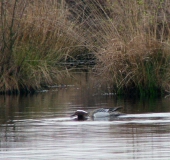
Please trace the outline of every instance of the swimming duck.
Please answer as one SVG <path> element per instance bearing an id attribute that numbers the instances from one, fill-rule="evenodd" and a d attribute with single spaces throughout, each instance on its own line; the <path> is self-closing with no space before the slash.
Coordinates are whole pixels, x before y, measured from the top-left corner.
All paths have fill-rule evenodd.
<path id="1" fill-rule="evenodd" d="M 121 113 L 117 111 L 123 107 L 117 107 L 115 108 L 107 108 L 109 109 L 102 108 L 96 109 L 89 113 L 83 110 L 79 110 L 75 111 L 76 112 L 72 115 L 71 116 L 71 117 L 75 117 L 75 120 L 86 120 L 90 117 L 95 118 L 100 118 L 109 117 L 118 116 L 122 114 L 123 113 Z"/>
<path id="2" fill-rule="evenodd" d="M 87 120 L 88 118 L 88 114 L 89 116 L 88 112 L 87 112 L 83 110 L 76 110 L 78 111 L 74 111 L 76 112 L 70 116 L 73 117 L 75 117 L 74 121 L 75 120 L 81 120 L 79 121 L 83 120 Z"/>

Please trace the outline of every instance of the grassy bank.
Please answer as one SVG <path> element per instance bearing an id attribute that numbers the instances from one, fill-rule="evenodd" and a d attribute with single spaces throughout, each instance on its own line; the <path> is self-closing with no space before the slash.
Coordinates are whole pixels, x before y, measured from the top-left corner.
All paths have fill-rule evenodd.
<path id="1" fill-rule="evenodd" d="M 78 1 L 62 0 L 58 1 L 54 0 L 33 1 L 29 0 L 22 1 L 16 0 L 7 1 L 3 0 L 0 3 L 1 7 L 0 28 L 0 36 L 1 40 L 0 49 L 0 56 L 2 57 L 0 61 L 0 92 L 18 92 L 22 90 L 30 91 L 40 88 L 44 85 L 49 85 L 59 83 L 66 74 L 66 70 L 57 64 L 69 59 L 73 59 L 85 51 L 94 53 L 96 60 L 95 71 L 97 78 L 97 83 L 110 89 L 111 92 L 115 92 L 119 94 L 149 96 L 156 96 L 170 90 L 170 68 L 169 64 L 170 56 L 170 48 L 169 44 L 170 30 L 170 2 L 167 0 L 110 0 L 106 1 L 102 0 L 76 0 Z"/>

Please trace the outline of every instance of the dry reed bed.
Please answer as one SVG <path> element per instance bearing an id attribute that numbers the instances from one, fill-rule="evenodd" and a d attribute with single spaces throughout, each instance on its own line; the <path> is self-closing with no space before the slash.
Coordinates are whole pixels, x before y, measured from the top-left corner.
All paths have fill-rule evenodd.
<path id="1" fill-rule="evenodd" d="M 0 3 L 1 14 L 0 15 L 0 38 L 1 42 L 0 49 L 1 49 L 0 54 L 1 58 L 0 63 L 0 92 L 3 93 L 7 92 L 9 93 L 22 91 L 29 91 L 37 89 L 42 87 L 42 85 L 47 85 L 54 84 L 60 81 L 64 75 L 66 71 L 60 68 L 56 65 L 62 60 L 70 56 L 82 49 L 80 45 L 81 43 L 76 33 L 73 29 L 74 24 L 68 21 L 67 18 L 68 11 L 66 9 L 64 1 L 48 0 L 38 1 L 26 0 L 22 1 L 16 0 L 6 1 L 8 0 L 2 0 Z"/>
<path id="2" fill-rule="evenodd" d="M 108 86 L 113 91 L 117 93 L 148 95 L 157 95 L 162 92 L 170 90 L 170 87 L 169 44 L 170 1 L 166 0 L 156 0 L 152 1 L 148 0 L 110 0 L 106 1 L 102 0 L 79 0 L 75 1 L 69 0 L 63 0 L 59 1 L 53 0 L 34 1 L 28 0 L 23 1 L 13 0 L 9 1 L 1 0 L 1 20 L 0 37 L 2 42 L 0 47 L 2 60 L 0 62 L 0 91 L 2 92 L 19 90 L 24 89 L 28 90 L 40 88 L 44 84 L 46 85 L 56 83 L 61 79 L 64 71 L 56 66 L 57 63 L 79 53 L 85 48 L 91 51 L 95 54 L 97 61 L 95 68 L 96 74 L 98 79 L 97 83 Z"/>
<path id="3" fill-rule="evenodd" d="M 169 40 L 170 36 L 170 2 L 167 0 L 157 0 L 153 1 L 145 0 L 129 0 L 125 1 L 121 0 L 114 0 L 104 1 L 100 0 L 96 1 L 92 1 L 86 0 L 86 10 L 88 10 L 91 15 L 88 14 L 84 15 L 86 30 L 93 38 L 89 43 L 93 44 L 95 54 L 97 58 L 97 65 L 95 66 L 96 72 L 100 77 L 98 83 L 108 87 L 113 92 L 119 94 L 148 96 L 157 96 L 170 89 L 169 82 L 170 72 L 169 68 L 170 52 Z"/>

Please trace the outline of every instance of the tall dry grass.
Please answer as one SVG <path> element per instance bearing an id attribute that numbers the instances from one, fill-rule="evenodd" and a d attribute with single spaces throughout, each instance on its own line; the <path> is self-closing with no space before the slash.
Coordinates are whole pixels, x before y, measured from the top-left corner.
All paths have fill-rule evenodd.
<path id="1" fill-rule="evenodd" d="M 83 44 L 74 30 L 74 24 L 67 20 L 68 11 L 65 6 L 65 1 L 47 0 L 38 1 L 26 0 L 21 1 L 19 0 L 1 0 L 0 5 L 0 55 L 1 58 L 0 63 L 0 93 L 9 92 L 18 92 L 22 90 L 28 91 L 37 89 L 44 85 L 48 85 L 56 83 L 60 81 L 65 72 L 62 68 L 57 65 L 62 60 L 66 59 L 82 49 L 81 44 Z"/>
<path id="2" fill-rule="evenodd" d="M 56 83 L 61 79 L 65 72 L 61 67 L 56 64 L 85 51 L 84 49 L 93 53 L 97 59 L 95 69 L 97 77 L 97 82 L 111 89 L 111 91 L 118 93 L 123 93 L 131 95 L 135 94 L 146 95 L 157 95 L 161 92 L 170 90 L 170 78 L 169 53 L 170 49 L 169 45 L 170 29 L 170 2 L 167 0 L 156 0 L 152 1 L 148 0 L 80 0 L 75 1 L 71 0 L 45 0 L 39 1 L 25 0 L 21 1 L 17 0 L 1 0 L 0 5 L 0 39 L 2 43 L 0 45 L 0 56 L 2 57 L 0 61 L 0 92 L 27 90 L 33 90 L 45 85 Z"/>
<path id="3" fill-rule="evenodd" d="M 93 47 L 97 60 L 97 64 L 95 67 L 97 75 L 101 77 L 97 79 L 99 83 L 106 86 L 116 93 L 126 94 L 130 95 L 153 96 L 159 95 L 165 91 L 169 91 L 170 87 L 169 85 L 170 73 L 169 67 L 170 53 L 169 39 L 170 37 L 170 1 L 166 0 L 156 0 L 152 1 L 148 0 L 110 0 L 106 1 L 100 0 L 85 0 L 82 5 L 81 0 L 75 4 L 77 10 L 71 11 L 78 17 L 79 13 L 83 13 L 82 18 L 79 22 L 82 27 L 85 31 L 85 37 L 87 37 L 87 45 Z"/>

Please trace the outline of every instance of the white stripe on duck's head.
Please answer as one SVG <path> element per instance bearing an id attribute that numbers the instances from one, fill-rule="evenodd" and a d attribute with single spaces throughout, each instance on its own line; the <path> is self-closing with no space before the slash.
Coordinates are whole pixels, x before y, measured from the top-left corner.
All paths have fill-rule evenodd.
<path id="1" fill-rule="evenodd" d="M 75 111 L 76 112 L 72 115 L 70 116 L 72 117 L 76 117 L 75 120 L 81 120 L 79 121 L 83 120 L 87 120 L 88 118 L 88 112 L 87 112 L 83 110 L 79 110 Z"/>

